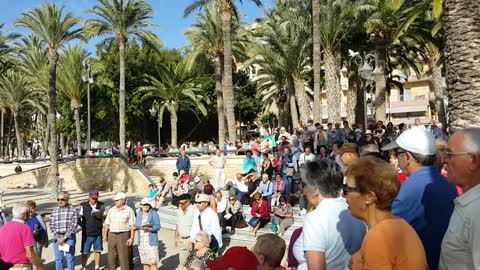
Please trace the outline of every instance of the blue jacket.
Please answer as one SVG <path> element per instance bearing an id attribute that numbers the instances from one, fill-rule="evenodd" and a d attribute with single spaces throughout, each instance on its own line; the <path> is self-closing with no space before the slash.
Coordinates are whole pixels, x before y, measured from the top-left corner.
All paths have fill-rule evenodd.
<path id="1" fill-rule="evenodd" d="M 254 158 L 253 157 L 247 158 L 249 157 L 245 157 L 243 160 L 242 165 L 242 169 L 244 173 L 248 173 L 251 169 L 255 169 L 253 170 L 257 171 L 257 166 Z"/>
<path id="2" fill-rule="evenodd" d="M 430 269 L 437 269 L 439 260 L 442 239 L 448 227 L 451 215 L 454 209 L 454 199 L 459 196 L 455 186 L 447 182 L 447 179 L 439 173 L 437 168 L 433 166 L 429 166 L 418 169 L 414 174 L 409 176 L 406 182 L 402 184 L 399 192 L 392 206 L 392 213 L 396 216 L 403 218 L 413 227 L 421 239 L 426 252 L 428 265 Z"/>
<path id="3" fill-rule="evenodd" d="M 150 210 L 148 214 L 147 221 L 152 227 L 151 226 L 151 230 L 149 233 L 149 242 L 150 246 L 158 246 L 159 244 L 158 236 L 158 232 L 160 229 L 160 219 L 158 213 L 154 210 Z M 143 211 L 139 210 L 137 214 L 136 219 L 135 226 L 140 227 L 141 227 L 142 223 L 142 219 Z M 140 243 L 140 235 L 139 231 L 137 231 L 136 236 L 136 242 L 138 246 Z"/>
<path id="4" fill-rule="evenodd" d="M 177 158 L 176 165 L 178 171 L 183 170 L 188 174 L 189 174 L 190 169 L 191 165 L 190 160 L 188 156 L 185 156 L 185 158 L 182 158 L 181 156 Z"/>

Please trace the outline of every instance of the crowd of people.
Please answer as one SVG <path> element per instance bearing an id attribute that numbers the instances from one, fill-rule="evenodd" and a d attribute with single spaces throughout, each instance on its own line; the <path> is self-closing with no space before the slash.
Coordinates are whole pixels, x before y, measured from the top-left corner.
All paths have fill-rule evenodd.
<path id="1" fill-rule="evenodd" d="M 95 268 L 99 269 L 99 259 L 103 241 L 108 243 L 108 268 L 132 269 L 132 245 L 138 245 L 140 260 L 145 269 L 156 269 L 160 259 L 158 253 L 160 221 L 156 208 L 169 203 L 178 211 L 174 245 L 179 249 L 179 269 L 285 269 L 281 264 L 286 251 L 288 267 L 294 269 L 480 269 L 480 208 L 475 207 L 480 201 L 480 129 L 473 128 L 457 131 L 445 143 L 445 135 L 434 126 L 417 125 L 407 129 L 397 129 L 388 123 L 386 127 L 380 122 L 366 130 L 343 123 L 343 128 L 336 124 L 326 130 L 310 122 L 305 131 L 296 131 L 289 134 L 284 127 L 251 139 L 249 144 L 243 146 L 245 154 L 241 169 L 234 179 L 227 179 L 224 172 L 228 159 L 218 148 L 208 161 L 215 171 L 211 179 L 201 172 L 190 176 L 192 163 L 183 149 L 177 160 L 171 183 L 162 178 L 159 185 L 149 185 L 149 195 L 141 201 L 138 210 L 122 191 L 116 195 L 114 205 L 108 206 L 98 201 L 98 191 L 91 191 L 87 202 L 77 209 L 69 205 L 69 193 L 63 192 L 58 195 L 58 206 L 53 210 L 49 225 L 52 233 L 57 269 L 62 269 L 64 256 L 69 269 L 73 269 L 77 225 L 82 228 L 82 264 L 84 268 L 93 246 Z M 43 267 L 39 258 L 48 241 L 45 224 L 35 212 L 35 202 L 15 205 L 13 211 L 14 219 L 0 228 L 0 258 L 16 268 Z M 241 247 L 231 247 L 224 252 L 223 234 L 235 234 L 236 229 L 248 227 L 257 241 L 252 251 Z M 303 225 L 292 232 L 289 244 L 283 238 L 286 230 L 293 225 L 297 214 L 303 216 Z M 272 233 L 257 235 L 258 230 L 270 223 Z M 244 204 L 252 216 L 247 221 Z M 10 242 L 16 242 L 16 253 Z"/>

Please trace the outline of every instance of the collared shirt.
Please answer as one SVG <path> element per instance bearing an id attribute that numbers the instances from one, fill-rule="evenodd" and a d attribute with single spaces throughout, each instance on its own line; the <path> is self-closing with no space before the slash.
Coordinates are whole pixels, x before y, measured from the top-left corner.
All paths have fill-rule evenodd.
<path id="1" fill-rule="evenodd" d="M 29 226 L 25 224 L 25 221 L 18 219 L 13 219 L 12 221 L 7 223 L 0 228 L 0 257 L 3 261 L 15 264 L 26 264 L 30 263 L 26 255 L 26 247 L 33 246 L 35 245 L 35 241 L 31 230 Z"/>
<path id="2" fill-rule="evenodd" d="M 480 269 L 480 183 L 475 186 L 460 197 L 455 200 L 455 209 L 451 217 L 448 229 L 442 241 L 439 270 L 462 269 Z"/>
<path id="3" fill-rule="evenodd" d="M 114 233 L 123 232 L 128 232 L 133 225 L 134 227 L 135 221 L 135 213 L 131 208 L 126 205 L 122 206 L 124 207 L 119 208 L 115 206 L 109 210 L 105 222 L 105 224 L 109 225 L 109 231 Z"/>
<path id="4" fill-rule="evenodd" d="M 176 166 L 179 171 L 182 170 L 184 170 L 188 175 L 191 165 L 190 160 L 188 156 L 184 156 L 186 157 L 184 158 L 180 156 L 181 157 L 178 157 L 176 164 Z"/>
<path id="5" fill-rule="evenodd" d="M 221 213 L 225 212 L 225 211 L 227 207 L 228 200 L 224 197 L 222 197 L 222 198 L 219 202 L 215 197 L 215 200 L 217 204 L 217 213 Z"/>
<path id="6" fill-rule="evenodd" d="M 193 205 L 189 205 L 185 211 L 184 211 L 180 208 L 178 209 L 177 220 L 177 225 L 180 237 L 185 237 L 190 236 L 191 229 L 192 227 L 193 219 L 196 209 L 197 208 Z"/>
<path id="7" fill-rule="evenodd" d="M 232 182 L 237 189 L 242 192 L 248 192 L 248 186 L 245 182 L 244 180 L 239 181 L 237 178 L 234 178 L 232 181 Z"/>
<path id="8" fill-rule="evenodd" d="M 221 155 L 220 156 L 214 155 L 213 155 L 210 160 L 213 164 L 214 168 L 219 169 L 223 169 L 225 165 L 226 161 L 225 156 Z"/>
<path id="9" fill-rule="evenodd" d="M 60 237 L 69 238 L 74 237 L 76 233 L 76 229 L 78 220 L 78 210 L 69 204 L 64 207 L 55 207 L 51 215 L 50 222 L 50 227 L 53 235 L 55 239 L 62 238 Z"/>
<path id="10" fill-rule="evenodd" d="M 441 243 L 444 235 L 448 227 L 451 215 L 454 209 L 454 200 L 458 195 L 455 186 L 447 182 L 447 179 L 439 173 L 437 167 L 431 166 L 427 166 L 419 169 L 414 173 L 408 177 L 407 181 L 401 185 L 400 190 L 392 205 L 392 211 L 393 215 L 403 218 L 413 227 L 421 239 L 425 249 L 427 257 L 427 261 L 430 269 L 437 269 L 440 253 Z"/>
<path id="11" fill-rule="evenodd" d="M 259 185 L 259 191 L 262 195 L 263 196 L 269 196 L 273 194 L 274 190 L 274 184 L 270 181 L 269 180 L 265 182 L 261 181 Z"/>
<path id="12" fill-rule="evenodd" d="M 214 236 L 218 242 L 220 248 L 223 246 L 222 241 L 220 225 L 217 213 L 208 207 L 201 213 L 197 210 L 194 215 L 192 227 L 190 234 L 190 241 L 194 243 L 196 234 L 200 231 L 199 216 L 201 219 L 203 231 L 204 231 Z"/>

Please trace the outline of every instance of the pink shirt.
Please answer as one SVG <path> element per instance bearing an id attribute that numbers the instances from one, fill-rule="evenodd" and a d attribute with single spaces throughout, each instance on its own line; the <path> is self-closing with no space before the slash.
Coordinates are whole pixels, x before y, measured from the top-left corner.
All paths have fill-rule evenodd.
<path id="1" fill-rule="evenodd" d="M 35 241 L 31 230 L 29 226 L 17 220 L 13 220 L 0 228 L 0 256 L 4 262 L 8 262 L 14 264 L 26 264 L 30 263 L 26 256 L 26 247 L 33 246 L 35 245 Z"/>

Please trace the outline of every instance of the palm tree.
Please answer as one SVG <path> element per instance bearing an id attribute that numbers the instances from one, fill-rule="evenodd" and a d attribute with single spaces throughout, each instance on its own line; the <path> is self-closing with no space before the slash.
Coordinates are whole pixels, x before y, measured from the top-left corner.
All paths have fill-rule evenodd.
<path id="1" fill-rule="evenodd" d="M 64 51 L 63 49 L 59 64 L 60 69 L 58 75 L 59 90 L 60 94 L 70 99 L 71 104 L 71 108 L 74 112 L 77 142 L 77 155 L 81 156 L 81 139 L 80 116 L 81 101 L 85 94 L 85 85 L 83 84 L 82 77 L 84 74 L 83 64 L 87 59 L 90 54 L 79 45 L 68 46 Z"/>
<path id="2" fill-rule="evenodd" d="M 193 79 L 188 79 L 184 64 L 180 62 L 177 64 L 169 64 L 163 65 L 158 68 L 156 76 L 145 74 L 145 81 L 146 85 L 138 88 L 139 92 L 143 93 L 142 99 L 160 98 L 158 111 L 160 128 L 163 121 L 163 114 L 166 109 L 170 115 L 171 131 L 171 141 L 173 146 L 177 146 L 177 136 L 178 110 L 185 110 L 193 112 L 196 114 L 198 110 L 203 115 L 207 115 L 207 110 L 205 106 L 209 101 L 206 97 L 200 85 L 196 84 Z"/>
<path id="3" fill-rule="evenodd" d="M 452 131 L 467 127 L 479 126 L 480 121 L 478 113 L 480 95 L 480 78 L 478 71 L 480 67 L 480 63 L 478 57 L 478 53 L 480 46 L 477 38 L 480 34 L 480 24 L 478 21 L 478 1 L 474 0 L 445 0 L 443 17 L 445 32 L 446 79 L 449 102 L 448 106 L 449 116 L 449 125 Z"/>
<path id="4" fill-rule="evenodd" d="M 23 142 L 18 121 L 19 112 L 29 106 L 35 107 L 38 102 L 38 98 L 41 92 L 32 89 L 32 85 L 25 75 L 13 70 L 9 70 L 0 77 L 0 97 L 3 106 L 11 111 L 13 117 L 16 137 L 17 145 L 17 155 L 19 158 L 24 156 Z"/>
<path id="5" fill-rule="evenodd" d="M 230 142 L 236 142 L 236 127 L 234 107 L 233 79 L 232 74 L 233 69 L 232 60 L 231 31 L 231 24 L 232 14 L 237 17 L 236 0 L 195 0 L 185 9 L 184 16 L 187 16 L 195 10 L 200 9 L 213 2 L 218 2 L 220 6 L 220 15 L 222 22 L 223 44 L 223 75 L 222 87 L 225 106 L 225 110 L 227 121 L 227 127 Z M 261 0 L 250 0 L 260 7 L 261 5 Z M 243 0 L 239 0 L 241 4 Z"/>
<path id="6" fill-rule="evenodd" d="M 146 2 L 142 0 L 97 0 L 101 4 L 92 8 L 89 12 L 98 17 L 98 18 L 89 19 L 86 24 L 87 37 L 106 35 L 113 35 L 103 41 L 106 43 L 117 41 L 119 45 L 120 68 L 119 99 L 119 121 L 120 153 L 125 156 L 125 136 L 126 132 L 125 123 L 126 116 L 125 111 L 125 50 L 126 44 L 130 36 L 135 36 L 139 38 L 144 42 L 152 45 L 153 47 L 160 46 L 160 42 L 153 32 L 146 29 L 154 25 L 147 21 L 151 19 L 154 14 L 152 7 Z"/>
<path id="7" fill-rule="evenodd" d="M 50 183 L 54 182 L 53 190 L 56 195 L 58 183 L 58 154 L 56 116 L 56 72 L 58 60 L 58 50 L 64 47 L 67 42 L 83 37 L 82 28 L 76 26 L 81 22 L 79 18 L 74 17 L 72 13 L 64 13 L 64 7 L 58 7 L 56 4 L 46 3 L 45 4 L 28 12 L 22 14 L 22 17 L 17 20 L 16 25 L 31 30 L 34 36 L 43 41 L 46 45 L 48 50 L 49 64 L 49 79 L 48 102 L 48 122 L 50 133 L 50 143 L 49 148 L 51 164 L 51 169 L 49 173 L 49 177 Z"/>
<path id="8" fill-rule="evenodd" d="M 313 78 L 314 94 L 313 115 L 313 119 L 315 123 L 319 122 L 320 124 L 322 121 L 322 109 L 321 80 L 321 49 L 320 32 L 320 16 L 321 0 L 312 0 L 312 12 L 313 42 Z"/>

